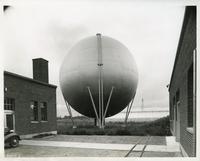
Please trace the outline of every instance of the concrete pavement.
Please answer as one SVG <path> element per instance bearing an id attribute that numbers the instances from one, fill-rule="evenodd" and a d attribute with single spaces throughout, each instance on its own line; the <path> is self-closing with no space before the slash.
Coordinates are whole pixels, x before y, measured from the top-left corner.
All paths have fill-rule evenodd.
<path id="1" fill-rule="evenodd" d="M 61 147 L 74 148 L 97 149 L 118 150 L 129 150 L 136 144 L 123 144 L 99 143 L 94 143 L 78 142 L 60 141 L 52 141 L 34 140 L 23 140 L 19 142 L 21 143 L 19 144 L 24 145 L 43 146 Z M 171 137 L 166 137 L 166 144 L 168 145 L 147 145 L 145 149 L 145 151 L 150 152 L 180 152 L 180 149 L 178 143 L 176 142 L 175 141 L 174 137 L 169 136 Z M 135 151 L 141 151 L 145 145 L 146 144 L 139 144 L 132 150 Z"/>
<path id="2" fill-rule="evenodd" d="M 8 157 L 182 157 L 179 147 L 179 144 L 175 142 L 175 138 L 170 136 L 171 137 L 153 136 L 96 136 L 85 136 L 79 135 L 81 136 L 61 135 L 56 135 L 56 136 L 40 138 L 28 140 L 24 140 L 20 141 L 19 147 L 15 148 L 11 148 L 5 149 L 5 156 Z"/>

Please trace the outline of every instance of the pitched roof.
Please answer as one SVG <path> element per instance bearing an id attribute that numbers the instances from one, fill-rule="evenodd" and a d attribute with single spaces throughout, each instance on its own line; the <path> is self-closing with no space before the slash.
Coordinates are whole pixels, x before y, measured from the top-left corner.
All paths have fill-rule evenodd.
<path id="1" fill-rule="evenodd" d="M 191 12 L 196 12 L 196 6 L 186 6 L 184 17 L 183 23 L 180 36 L 177 50 L 174 64 L 172 73 L 169 86 L 168 90 L 170 91 L 172 81 L 174 74 L 175 68 L 177 63 L 181 48 L 183 43 L 184 35 L 185 35 L 186 29 L 188 22 Z"/>
<path id="2" fill-rule="evenodd" d="M 27 81 L 28 81 L 39 84 L 51 87 L 53 88 L 57 88 L 57 86 L 52 84 L 50 84 L 40 81 L 27 77 L 14 73 L 6 71 L 4 71 L 4 75 L 8 75 L 13 76 L 18 78 L 23 79 Z"/>

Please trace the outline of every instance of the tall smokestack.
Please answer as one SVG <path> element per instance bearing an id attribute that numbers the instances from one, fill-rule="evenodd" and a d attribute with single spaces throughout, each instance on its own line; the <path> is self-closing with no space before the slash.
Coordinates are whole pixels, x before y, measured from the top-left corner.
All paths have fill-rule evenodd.
<path id="1" fill-rule="evenodd" d="M 42 82 L 49 83 L 48 74 L 48 61 L 42 58 L 35 58 L 37 59 L 33 59 L 33 79 L 37 80 Z"/>

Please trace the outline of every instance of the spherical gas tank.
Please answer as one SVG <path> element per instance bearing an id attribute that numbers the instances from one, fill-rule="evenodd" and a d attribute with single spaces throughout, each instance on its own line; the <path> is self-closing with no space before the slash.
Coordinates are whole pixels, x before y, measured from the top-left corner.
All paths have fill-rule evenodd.
<path id="1" fill-rule="evenodd" d="M 73 47 L 65 57 L 61 66 L 60 71 L 60 84 L 61 88 L 64 98 L 68 103 L 74 109 L 83 115 L 90 117 L 95 118 L 95 112 L 90 95 L 88 88 L 89 88 L 91 93 L 92 97 L 97 113 L 99 112 L 99 80 L 102 79 L 102 86 L 103 104 L 104 112 L 110 95 L 111 95 L 109 105 L 107 109 L 106 117 L 112 116 L 118 113 L 124 109 L 130 102 L 135 97 L 138 81 L 138 73 L 135 61 L 132 54 L 130 52 L 123 44 L 116 40 L 112 38 L 105 36 L 101 36 L 99 40 L 97 36 L 91 36 L 80 41 Z M 99 61 L 100 57 L 102 61 L 101 68 L 99 65 Z M 112 86 L 113 88 L 112 95 L 111 92 Z M 101 76 L 100 73 L 100 67 L 101 69 Z"/>

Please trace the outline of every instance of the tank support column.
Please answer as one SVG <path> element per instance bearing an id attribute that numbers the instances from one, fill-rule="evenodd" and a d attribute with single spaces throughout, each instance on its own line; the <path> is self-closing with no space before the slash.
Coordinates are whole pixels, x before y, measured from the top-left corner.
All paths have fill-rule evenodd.
<path id="1" fill-rule="evenodd" d="M 99 86 L 99 117 L 100 123 L 99 128 L 103 128 L 105 123 L 104 119 L 103 121 L 104 108 L 103 87 L 103 64 L 102 47 L 101 34 L 99 33 L 95 35 L 97 36 L 97 41 L 98 57 L 98 65 L 97 63 L 99 72 L 99 78 L 98 82 Z"/>
<path id="2" fill-rule="evenodd" d="M 93 99 L 92 94 L 90 90 L 90 87 L 87 87 L 90 97 L 92 104 L 92 106 L 94 110 L 96 117 L 95 124 L 100 125 L 100 120 L 98 116 L 98 115 L 95 104 Z"/>
<path id="3" fill-rule="evenodd" d="M 125 118 L 125 125 L 127 125 L 128 116 L 129 116 L 132 106 L 133 102 L 133 98 L 129 104 L 128 104 Z"/>
<path id="4" fill-rule="evenodd" d="M 74 123 L 71 110 L 70 105 L 66 102 L 68 101 L 65 101 L 68 111 L 68 112 L 70 116 L 70 118 L 72 122 L 72 127 L 75 128 L 77 127 L 75 126 Z"/>
<path id="5" fill-rule="evenodd" d="M 98 121 L 100 121 L 96 119 L 98 118 L 94 118 L 94 126 L 98 126 Z"/>
<path id="6" fill-rule="evenodd" d="M 111 97 L 114 89 L 114 87 L 112 86 L 109 97 L 107 102 L 105 111 L 103 115 L 103 119 L 105 123 L 105 119 L 107 112 L 110 102 Z M 104 125 L 105 125 L 104 123 L 103 127 L 104 129 Z"/>

